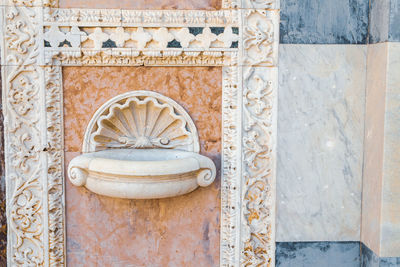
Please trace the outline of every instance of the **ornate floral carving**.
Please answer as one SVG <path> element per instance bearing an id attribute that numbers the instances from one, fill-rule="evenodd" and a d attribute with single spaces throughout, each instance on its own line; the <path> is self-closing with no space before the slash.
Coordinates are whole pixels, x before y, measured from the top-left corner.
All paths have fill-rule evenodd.
<path id="1" fill-rule="evenodd" d="M 8 265 L 31 266 L 41 266 L 45 259 L 45 252 L 44 247 L 47 242 L 44 239 L 44 210 L 42 197 L 43 187 L 43 175 L 46 167 L 43 160 L 42 146 L 43 134 L 41 130 L 43 123 L 41 116 L 40 96 L 42 71 L 34 65 L 38 64 L 39 52 L 39 17 L 35 9 L 27 11 L 24 7 L 13 6 L 5 8 L 5 44 L 3 48 L 6 56 L 4 60 L 9 66 L 2 67 L 3 78 L 3 97 L 5 101 L 4 111 L 5 119 L 5 134 L 7 186 L 7 214 L 9 231 L 8 240 Z"/>
<path id="2" fill-rule="evenodd" d="M 277 63 L 279 36 L 279 12 L 275 10 L 246 9 L 242 11 L 244 20 L 243 27 L 243 45 L 244 49 L 243 62 L 245 65 L 262 66 L 275 66 Z"/>
<path id="3" fill-rule="evenodd" d="M 242 213 L 243 218 L 242 233 L 242 264 L 245 266 L 274 266 L 275 234 L 275 170 L 276 102 L 276 68 L 263 68 L 247 67 L 244 69 L 243 94 L 243 168 Z"/>
<path id="4" fill-rule="evenodd" d="M 175 27 L 171 28 L 163 27 L 157 27 L 145 28 L 141 27 L 135 28 L 114 27 L 116 28 L 107 27 L 107 33 L 100 27 L 80 27 L 74 26 L 69 28 L 65 27 L 63 28 L 70 30 L 66 33 L 62 32 L 59 27 L 53 24 L 49 29 L 45 28 L 44 40 L 48 43 L 46 49 L 58 49 L 61 51 L 69 47 L 59 47 L 64 41 L 68 41 L 71 47 L 79 47 L 92 48 L 97 51 L 103 48 L 130 48 L 134 50 L 141 50 L 146 48 L 153 50 L 163 50 L 187 48 L 205 50 L 211 47 L 222 51 L 229 50 L 233 42 L 238 41 L 239 36 L 237 27 L 228 26 L 217 34 L 213 33 L 210 27 L 196 27 L 203 32 L 195 36 L 191 33 L 188 27 Z M 91 43 L 84 42 L 87 40 L 86 35 Z M 112 41 L 108 45 L 107 41 Z M 170 43 L 175 40 L 175 44 Z M 128 43 L 129 40 L 135 41 Z M 219 42 L 216 42 L 217 38 Z"/>

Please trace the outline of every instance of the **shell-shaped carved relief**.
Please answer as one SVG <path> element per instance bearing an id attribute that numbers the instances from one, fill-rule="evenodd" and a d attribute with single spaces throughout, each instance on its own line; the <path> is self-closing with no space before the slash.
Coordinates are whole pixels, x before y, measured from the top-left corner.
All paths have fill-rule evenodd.
<path id="1" fill-rule="evenodd" d="M 83 150 L 86 152 L 90 152 L 102 150 L 110 148 L 132 148 L 136 149 L 147 148 L 170 148 L 198 152 L 199 146 L 197 131 L 191 119 L 184 109 L 171 99 L 154 92 L 148 91 L 135 91 L 118 96 L 112 99 L 105 104 L 98 110 L 90 123 L 86 131 Z"/>

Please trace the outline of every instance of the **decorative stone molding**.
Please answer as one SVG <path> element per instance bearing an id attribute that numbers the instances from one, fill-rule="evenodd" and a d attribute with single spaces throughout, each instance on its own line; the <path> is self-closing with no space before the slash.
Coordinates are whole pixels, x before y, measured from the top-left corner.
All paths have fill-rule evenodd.
<path id="1" fill-rule="evenodd" d="M 101 66 L 163 66 L 223 66 L 236 65 L 238 56 L 236 51 L 230 52 L 208 51 L 181 51 L 177 50 L 165 51 L 133 51 L 129 49 L 103 49 L 98 51 L 89 49 L 84 49 L 72 50 L 54 51 L 45 51 L 45 62 L 52 65 L 71 66 L 80 66 L 84 65 Z"/>
<path id="2" fill-rule="evenodd" d="M 0 6 L 1 16 L 1 57 L 3 84 L 3 110 L 5 117 L 5 146 L 8 234 L 8 266 L 65 266 L 63 167 L 62 90 L 61 67 L 70 65 L 79 66 L 136 66 L 140 65 L 195 66 L 223 66 L 223 127 L 221 207 L 221 266 L 274 266 L 275 204 L 275 163 L 277 71 L 279 27 L 279 0 L 222 0 L 222 10 L 215 11 L 169 10 L 97 10 L 57 9 L 55 0 L 3 0 Z M 194 35 L 193 31 L 201 28 L 203 36 Z"/>
<path id="3" fill-rule="evenodd" d="M 215 11 L 193 10 L 143 10 L 95 9 L 57 9 L 55 8 L 48 11 L 44 18 L 44 25 L 51 25 L 56 24 L 62 26 L 102 26 L 125 26 L 136 27 L 140 26 L 155 27 L 160 27 L 161 25 L 165 27 L 179 27 L 183 25 L 193 27 L 224 27 L 227 25 L 239 25 L 239 16 L 237 10 L 221 10 Z"/>
<path id="4" fill-rule="evenodd" d="M 39 61 L 40 39 L 40 17 L 36 10 L 31 11 L 22 6 L 11 6 L 2 8 L 2 20 L 3 24 L 2 33 L 3 42 L 1 47 L 2 53 L 2 80 L 4 125 L 5 151 L 8 239 L 8 265 L 18 266 L 42 266 L 48 259 L 48 252 L 45 248 L 49 247 L 48 232 L 44 225 L 48 223 L 47 219 L 48 211 L 47 199 L 42 198 L 47 189 L 47 174 L 46 153 L 42 151 L 46 148 L 45 114 L 44 104 L 39 104 L 43 99 L 44 78 L 43 70 L 36 67 Z"/>
<path id="5" fill-rule="evenodd" d="M 54 49 L 63 49 L 63 47 L 72 47 L 77 48 L 82 47 L 97 50 L 104 48 L 130 48 L 133 50 L 165 50 L 169 48 L 182 48 L 188 51 L 203 51 L 213 47 L 217 51 L 221 50 L 224 51 L 237 47 L 238 35 L 238 27 L 185 27 L 173 28 L 161 27 L 156 29 L 148 27 L 145 28 L 141 27 L 118 27 L 108 28 L 103 32 L 102 27 L 63 27 L 61 31 L 58 26 L 53 25 L 48 28 L 45 26 L 44 40 L 48 44 L 45 46 Z"/>
<path id="6" fill-rule="evenodd" d="M 54 266 L 61 266 L 65 264 L 65 235 L 64 231 L 65 227 L 64 202 L 64 147 L 63 142 L 64 138 L 63 131 L 63 119 L 62 80 L 61 67 L 57 66 L 44 67 L 45 73 L 46 118 L 47 140 L 47 145 L 46 149 L 47 159 L 47 190 L 48 224 L 49 254 L 49 265 Z"/>
<path id="7" fill-rule="evenodd" d="M 277 10 L 244 9 L 243 11 L 243 57 L 244 65 L 259 66 L 276 66 L 277 64 L 279 37 L 279 11 Z"/>
<path id="8" fill-rule="evenodd" d="M 237 64 L 234 56 L 238 46 L 239 32 L 237 27 L 178 27 L 171 28 L 161 27 L 157 28 L 141 27 L 123 27 L 107 28 L 104 32 L 101 27 L 63 27 L 61 31 L 59 26 L 53 25 L 44 29 L 45 55 L 45 63 L 50 64 L 75 65 L 88 64 L 85 60 L 94 61 L 99 65 L 108 65 L 113 61 L 122 65 L 170 65 L 174 64 L 179 65 L 195 65 L 205 61 L 210 65 L 222 65 Z"/>
<path id="9" fill-rule="evenodd" d="M 247 67 L 243 69 L 244 74 L 243 79 L 243 122 L 242 145 L 242 170 L 243 175 L 242 180 L 242 238 L 241 243 L 243 246 L 241 250 L 242 256 L 242 264 L 245 266 L 274 266 L 276 260 L 270 255 L 274 255 L 275 247 L 275 215 L 275 171 L 276 161 L 274 153 L 276 144 L 275 137 L 277 118 L 277 68 L 271 68 L 266 72 L 266 68 L 256 67 Z"/>
<path id="10" fill-rule="evenodd" d="M 234 67 L 223 67 L 223 73 L 222 90 L 223 95 L 222 110 L 223 132 L 222 136 L 223 140 L 222 145 L 222 159 L 221 200 L 221 227 L 220 250 L 221 266 L 238 266 L 240 261 L 240 232 L 236 229 L 240 229 L 241 177 L 241 89 L 240 68 Z"/>

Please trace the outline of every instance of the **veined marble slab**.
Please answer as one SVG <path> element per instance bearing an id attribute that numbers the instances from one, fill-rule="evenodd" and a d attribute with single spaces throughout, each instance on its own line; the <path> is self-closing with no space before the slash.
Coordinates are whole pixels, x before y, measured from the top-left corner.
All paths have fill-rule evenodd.
<path id="1" fill-rule="evenodd" d="M 388 61 L 386 79 L 385 119 L 384 134 L 384 151 L 382 192 L 381 237 L 380 257 L 400 257 L 400 43 L 388 43 Z"/>
<path id="2" fill-rule="evenodd" d="M 280 45 L 278 122 L 277 203 L 277 241 L 355 241 L 360 239 L 361 193 L 364 122 L 366 63 L 366 46 L 360 45 Z"/>

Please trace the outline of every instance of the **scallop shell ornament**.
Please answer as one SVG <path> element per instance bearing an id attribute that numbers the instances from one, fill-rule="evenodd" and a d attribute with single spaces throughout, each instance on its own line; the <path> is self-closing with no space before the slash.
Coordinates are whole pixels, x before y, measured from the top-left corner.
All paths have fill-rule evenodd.
<path id="1" fill-rule="evenodd" d="M 116 97 L 104 104 L 95 114 L 88 126 L 85 135 L 83 147 L 83 152 L 91 152 L 113 148 L 130 148 L 134 149 L 149 148 L 179 149 L 188 151 L 199 152 L 199 144 L 197 130 L 192 120 L 185 110 L 173 100 L 160 94 L 150 91 L 133 91 Z"/>

